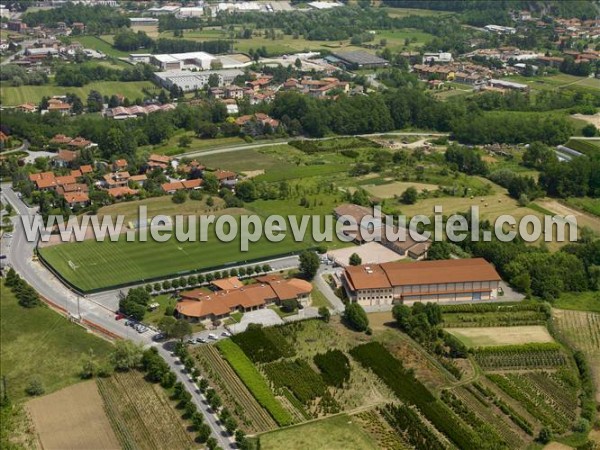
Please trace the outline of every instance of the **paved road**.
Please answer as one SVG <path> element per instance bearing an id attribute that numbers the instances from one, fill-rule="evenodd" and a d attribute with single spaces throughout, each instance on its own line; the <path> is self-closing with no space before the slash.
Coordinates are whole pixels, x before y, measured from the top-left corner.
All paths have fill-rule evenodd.
<path id="1" fill-rule="evenodd" d="M 79 297 L 69 290 L 38 262 L 31 261 L 35 243 L 27 241 L 21 222 L 17 216 L 33 216 L 37 213 L 37 209 L 27 207 L 18 197 L 9 184 L 2 184 L 2 190 L 1 195 L 3 203 L 10 202 L 18 214 L 13 218 L 14 230 L 10 236 L 2 239 L 2 252 L 7 255 L 8 263 L 38 292 L 43 296 L 66 310 L 73 316 L 88 320 L 119 336 L 146 345 L 155 345 L 152 340 L 154 333 L 150 331 L 140 334 L 130 327 L 125 326 L 124 321 L 116 321 L 114 312 L 88 298 Z M 174 371 L 190 392 L 197 407 L 205 416 L 205 420 L 211 427 L 212 433 L 222 448 L 227 449 L 236 449 L 236 444 L 223 433 L 223 429 L 212 412 L 186 376 L 181 373 L 181 368 L 171 354 L 159 345 L 159 352 Z"/>
<path id="2" fill-rule="evenodd" d="M 345 305 L 340 299 L 334 292 L 328 283 L 325 281 L 324 276 L 335 274 L 336 270 L 330 266 L 325 265 L 321 265 L 314 280 L 317 287 L 325 296 L 330 303 L 333 307 L 335 313 L 339 314 L 343 313 L 345 309 Z"/>

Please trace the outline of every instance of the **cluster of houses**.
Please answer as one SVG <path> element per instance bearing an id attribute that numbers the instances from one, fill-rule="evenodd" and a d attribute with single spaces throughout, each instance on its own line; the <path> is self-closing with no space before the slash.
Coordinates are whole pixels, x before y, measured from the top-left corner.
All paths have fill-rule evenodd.
<path id="1" fill-rule="evenodd" d="M 198 289 L 182 292 L 176 307 L 177 316 L 194 321 L 201 321 L 208 320 L 213 321 L 223 319 L 235 312 L 246 312 L 264 308 L 273 305 L 280 305 L 289 300 L 303 306 L 309 306 L 311 297 L 312 286 L 310 282 L 296 278 L 285 279 L 278 275 L 266 275 L 256 278 L 252 284 L 245 284 L 236 277 L 216 280 L 211 282 L 211 291 L 209 292 L 205 289 Z"/>
<path id="2" fill-rule="evenodd" d="M 161 105 L 151 104 L 145 106 L 139 105 L 134 105 L 129 107 L 119 106 L 112 108 L 108 108 L 104 109 L 103 113 L 106 117 L 120 120 L 121 119 L 135 118 L 145 116 L 155 112 L 170 111 L 176 109 L 176 105 L 171 103 Z"/>
<path id="3" fill-rule="evenodd" d="M 72 138 L 59 133 L 49 141 L 50 147 L 59 148 L 52 160 L 52 164 L 56 170 L 30 174 L 29 179 L 39 191 L 56 191 L 70 208 L 83 207 L 90 205 L 89 184 L 90 177 L 95 188 L 105 191 L 111 199 L 116 200 L 135 196 L 148 180 L 148 175 L 157 169 L 167 174 L 172 167 L 179 178 L 168 177 L 169 181 L 161 185 L 161 189 L 164 194 L 173 194 L 180 190 L 198 190 L 205 184 L 202 177 L 206 168 L 197 161 L 182 163 L 164 155 L 150 154 L 141 173 L 132 174 L 128 171 L 129 165 L 126 159 L 118 159 L 111 163 L 99 162 L 92 164 L 80 164 L 81 149 L 92 149 L 98 145 L 81 137 Z M 234 172 L 223 170 L 212 171 L 221 187 L 234 189 L 239 176 Z M 101 166 L 102 171 L 96 171 Z"/>

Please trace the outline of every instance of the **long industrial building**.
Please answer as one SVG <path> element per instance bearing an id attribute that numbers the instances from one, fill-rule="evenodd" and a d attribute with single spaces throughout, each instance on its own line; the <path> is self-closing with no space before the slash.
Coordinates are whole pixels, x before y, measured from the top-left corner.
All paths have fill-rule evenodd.
<path id="1" fill-rule="evenodd" d="M 218 86 L 224 86 L 232 84 L 237 76 L 242 75 L 244 72 L 238 69 L 225 69 L 221 70 L 211 70 L 195 72 L 184 70 L 174 70 L 163 72 L 156 72 L 155 76 L 158 82 L 164 87 L 168 89 L 175 84 L 185 92 L 195 91 L 197 89 L 202 89 L 209 83 L 209 77 L 213 74 L 217 74 L 219 81 Z"/>
<path id="2" fill-rule="evenodd" d="M 345 290 L 349 298 L 363 306 L 376 306 L 400 303 L 410 305 L 416 302 L 426 302 L 450 304 L 456 302 L 490 301 L 497 298 L 500 278 L 493 265 L 481 258 L 431 261 L 421 261 L 413 263 L 395 262 L 347 267 L 341 278 Z"/>

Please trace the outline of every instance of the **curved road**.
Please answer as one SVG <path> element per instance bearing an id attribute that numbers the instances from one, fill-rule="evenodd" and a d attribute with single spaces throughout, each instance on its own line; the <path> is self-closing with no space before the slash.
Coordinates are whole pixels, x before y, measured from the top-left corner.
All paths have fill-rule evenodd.
<path id="1" fill-rule="evenodd" d="M 35 216 L 38 208 L 30 208 L 22 202 L 7 182 L 1 185 L 2 190 L 1 195 L 3 203 L 9 202 L 18 214 L 14 219 L 14 231 L 2 238 L 2 252 L 7 255 L 7 261 L 32 287 L 44 297 L 68 311 L 70 315 L 89 321 L 123 338 L 132 340 L 146 346 L 156 346 L 163 357 L 189 392 L 199 411 L 203 413 L 206 422 L 211 428 L 213 435 L 223 449 L 233 449 L 237 448 L 234 441 L 226 432 L 206 402 L 205 398 L 200 394 L 184 372 L 178 361 L 164 346 L 155 344 L 151 338 L 154 333 L 148 332 L 140 334 L 131 328 L 124 325 L 124 321 L 116 321 L 114 312 L 88 298 L 81 298 L 67 288 L 39 263 L 32 260 L 35 246 L 35 242 L 27 241 L 19 215 L 24 216 Z"/>

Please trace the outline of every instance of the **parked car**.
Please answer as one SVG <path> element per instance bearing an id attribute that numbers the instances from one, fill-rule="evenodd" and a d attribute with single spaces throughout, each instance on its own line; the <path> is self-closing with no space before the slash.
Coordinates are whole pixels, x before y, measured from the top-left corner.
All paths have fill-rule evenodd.
<path id="1" fill-rule="evenodd" d="M 122 319 L 125 318 L 125 315 L 121 313 L 117 313 L 115 316 L 115 320 L 117 320 L 117 321 Z M 127 323 L 126 324 L 127 326 Z"/>
<path id="2" fill-rule="evenodd" d="M 231 337 L 231 333 L 230 333 L 227 331 L 223 331 L 221 334 L 222 336 L 227 337 Z"/>
<path id="3" fill-rule="evenodd" d="M 218 340 L 218 336 L 212 333 L 211 332 L 208 336 L 208 338 L 214 340 Z"/>
<path id="4" fill-rule="evenodd" d="M 196 338 L 196 342 L 199 343 L 207 343 L 207 340 L 201 337 L 197 337 L 199 338 Z"/>
<path id="5" fill-rule="evenodd" d="M 195 343 L 196 342 L 192 339 L 188 339 L 187 341 L 188 342 L 186 343 L 191 345 Z"/>
<path id="6" fill-rule="evenodd" d="M 125 322 L 125 326 L 133 326 L 133 322 L 129 320 L 126 320 Z"/>
<path id="7" fill-rule="evenodd" d="M 154 335 L 152 339 L 155 341 L 160 341 L 164 339 L 165 337 L 166 336 L 162 333 L 156 333 L 158 334 Z"/>

